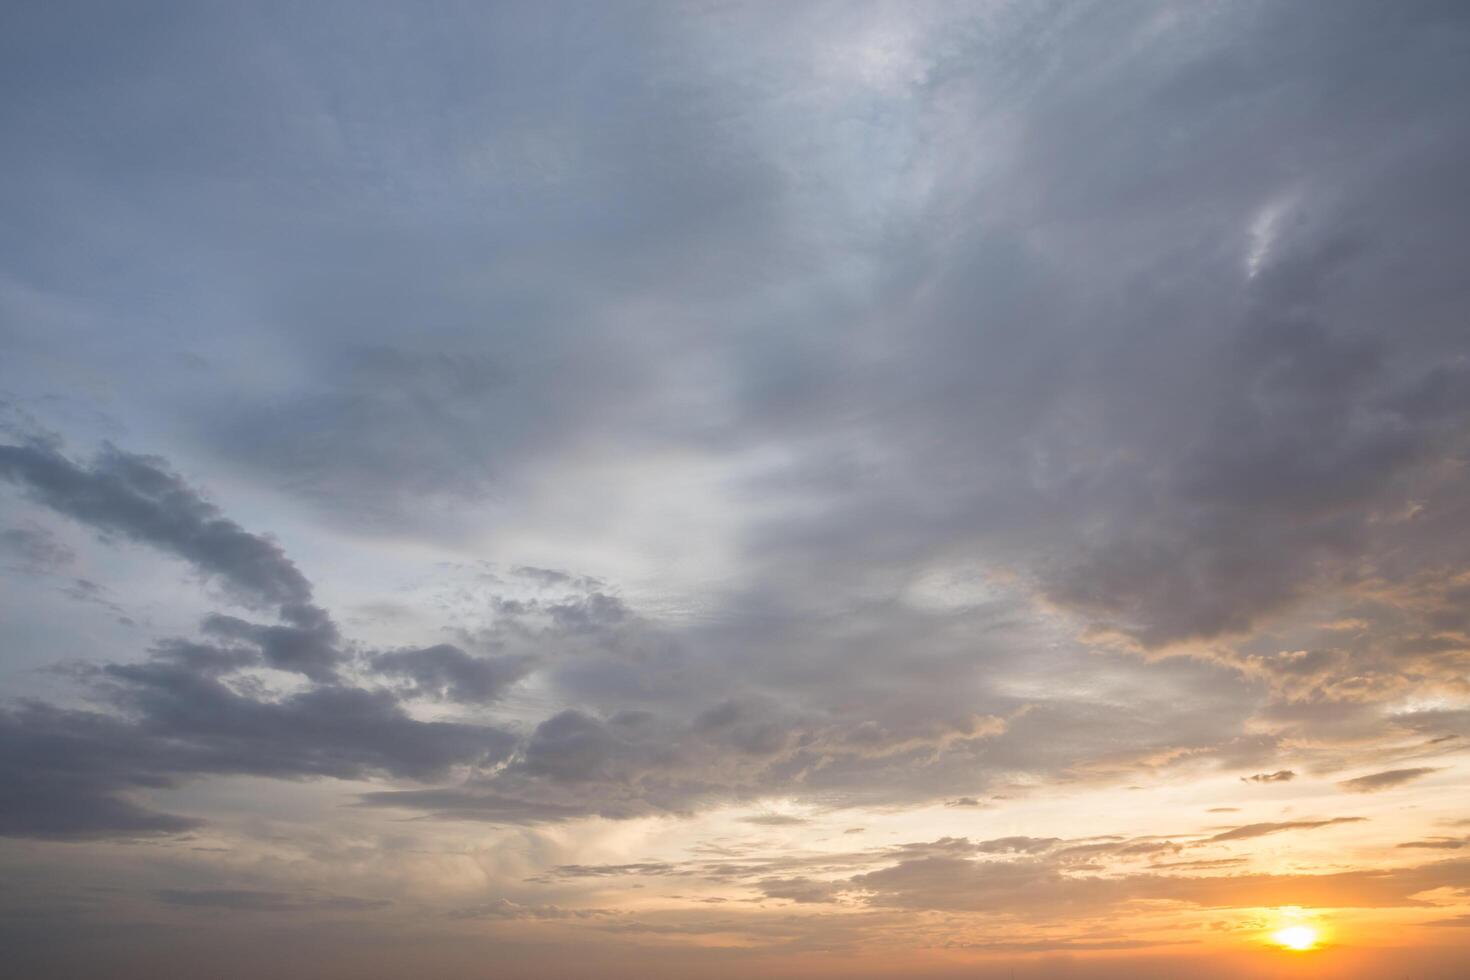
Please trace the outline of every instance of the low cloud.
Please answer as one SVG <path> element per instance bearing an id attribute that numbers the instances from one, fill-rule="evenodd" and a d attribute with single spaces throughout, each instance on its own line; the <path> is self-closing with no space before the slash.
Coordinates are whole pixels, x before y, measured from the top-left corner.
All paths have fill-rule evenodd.
<path id="1" fill-rule="evenodd" d="M 759 814 L 738 818 L 741 822 L 761 826 L 795 826 L 810 823 L 807 819 L 791 815 L 779 814 Z"/>
<path id="2" fill-rule="evenodd" d="M 1339 782 L 1338 786 L 1345 791 L 1355 793 L 1372 793 L 1395 788 L 1441 770 L 1434 767 L 1416 767 L 1383 771 Z"/>
<path id="3" fill-rule="evenodd" d="M 1205 908 L 1249 908 L 1293 905 L 1350 908 L 1380 908 L 1426 906 L 1417 894 L 1439 887 L 1470 888 L 1470 861 L 1451 861 L 1411 868 L 1294 875 L 1249 874 L 1208 876 L 1137 874 L 1105 876 L 1069 874 L 1049 862 L 1032 860 L 1004 862 L 979 861 L 950 857 L 932 857 L 902 862 L 891 867 L 853 877 L 848 883 L 876 907 L 1007 913 L 1025 915 L 1076 914 L 1084 908 L 1095 915 L 1139 900 L 1165 900 Z"/>
<path id="4" fill-rule="evenodd" d="M 551 904 L 527 905 L 502 898 L 492 902 L 455 909 L 449 913 L 449 918 L 463 920 L 571 920 L 600 918 L 613 914 L 605 909 L 570 909 Z"/>
<path id="5" fill-rule="evenodd" d="M 326 684 L 280 698 L 264 698 L 232 688 L 229 676 L 254 662 L 250 653 L 181 642 L 163 646 L 148 661 L 107 665 L 86 674 L 97 693 L 119 711 L 113 714 L 27 702 L 0 710 L 0 835 L 67 839 L 176 833 L 196 827 L 196 819 L 154 812 L 130 799 L 138 791 L 171 787 L 183 780 L 208 775 L 251 775 L 292 779 L 317 777 L 362 778 L 378 774 L 421 780 L 442 776 L 451 766 L 494 763 L 506 759 L 515 746 L 516 737 L 496 727 L 413 720 L 390 693 Z"/>
<path id="6" fill-rule="evenodd" d="M 803 877 L 794 878 L 770 878 L 761 880 L 757 885 L 767 898 L 785 899 L 798 904 L 822 904 L 835 902 L 843 887 L 840 883 L 815 880 Z"/>
<path id="7" fill-rule="evenodd" d="M 1241 777 L 1242 782 L 1266 783 L 1287 782 L 1295 779 L 1297 774 L 1291 770 L 1280 770 L 1275 772 L 1255 774 L 1250 776 Z"/>
<path id="8" fill-rule="evenodd" d="M 1368 819 L 1363 817 L 1341 817 L 1323 820 L 1307 821 L 1263 822 L 1246 825 L 1221 832 L 1208 838 L 1206 843 L 1214 843 L 1255 838 L 1292 830 L 1314 829 L 1342 824 L 1362 822 Z"/>
<path id="9" fill-rule="evenodd" d="M 161 889 L 156 894 L 157 899 L 165 904 L 196 909 L 220 910 L 238 912 L 368 911 L 387 907 L 392 902 L 343 896 L 300 895 L 271 891 L 231 889 Z"/>

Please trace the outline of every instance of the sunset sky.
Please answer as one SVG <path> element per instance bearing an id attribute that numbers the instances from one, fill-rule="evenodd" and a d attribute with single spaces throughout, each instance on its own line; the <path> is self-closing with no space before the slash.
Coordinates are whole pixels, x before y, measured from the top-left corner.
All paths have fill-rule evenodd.
<path id="1" fill-rule="evenodd" d="M 1381 0 L 966 2 L 97 2 L 10 0 L 0 10 L 0 974 L 27 979 L 962 978 L 1041 980 L 1465 977 L 1470 941 L 1470 3 Z"/>

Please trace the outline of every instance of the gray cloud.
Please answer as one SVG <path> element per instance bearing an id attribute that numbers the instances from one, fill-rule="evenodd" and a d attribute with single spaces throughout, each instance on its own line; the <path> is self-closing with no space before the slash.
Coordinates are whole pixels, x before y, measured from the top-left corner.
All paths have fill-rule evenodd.
<path id="1" fill-rule="evenodd" d="M 842 884 L 799 877 L 794 878 L 769 878 L 759 882 L 760 891 L 768 898 L 784 899 L 797 904 L 819 904 L 835 902 L 838 893 L 843 890 Z"/>
<path id="2" fill-rule="evenodd" d="M 338 647 L 341 639 L 335 626 L 324 612 L 312 606 L 301 606 L 291 610 L 294 621 L 292 625 L 266 625 L 248 622 L 232 616 L 213 614 L 207 617 L 200 626 L 205 634 L 227 641 L 238 641 L 255 647 L 271 667 L 299 673 L 318 681 L 328 681 L 334 678 L 342 655 Z"/>
<path id="3" fill-rule="evenodd" d="M 1208 838 L 1208 842 L 1212 843 L 1255 838 L 1291 830 L 1312 829 L 1349 823 L 1364 822 L 1367 818 L 1361 817 L 1340 817 L 1323 820 L 1305 821 L 1262 822 L 1245 825 L 1220 832 Z"/>
<path id="4" fill-rule="evenodd" d="M 1416 767 L 1383 771 L 1349 779 L 1338 783 L 1339 787 L 1349 792 L 1358 793 L 1371 793 L 1395 788 L 1438 771 L 1436 767 Z"/>
<path id="5" fill-rule="evenodd" d="M 456 645 L 364 650 L 357 667 L 405 695 L 481 706 L 500 700 L 534 663 L 556 700 L 503 773 L 456 786 L 369 794 L 367 802 L 524 820 L 687 811 L 707 803 L 789 791 L 847 803 L 963 799 L 1011 773 L 1103 772 L 1162 757 L 1269 762 L 1273 736 L 1237 739 L 1257 694 L 1207 667 L 1089 665 L 1132 691 L 1125 699 L 1009 698 L 1005 682 L 1033 670 L 1073 670 L 1080 660 L 1027 620 L 1036 596 L 1146 647 L 1240 632 L 1332 580 L 1332 569 L 1404 550 L 1392 543 L 1421 529 L 1378 519 L 1456 448 L 1464 416 L 1454 335 L 1433 308 L 1389 338 L 1364 311 L 1433 291 L 1437 266 L 1385 282 L 1385 242 L 1441 243 L 1452 233 L 1431 205 L 1435 160 L 1462 147 L 1449 129 L 1434 147 L 1363 160 L 1293 136 L 1305 117 L 1335 133 L 1349 125 L 1341 85 L 1387 84 L 1388 72 L 1343 80 L 1334 51 L 1353 42 L 1285 12 L 1254 19 L 1223 12 L 1184 29 L 1218 72 L 1216 87 L 1186 84 L 1200 68 L 1153 49 L 1078 88 L 1040 77 L 1027 83 L 1036 108 L 1009 137 L 998 184 L 1023 190 L 995 206 L 962 166 L 939 169 L 933 196 L 891 214 L 894 229 L 945 228 L 979 208 L 993 219 L 922 238 L 921 270 L 878 240 L 863 255 L 884 272 L 880 321 L 863 327 L 882 360 L 825 326 L 844 318 L 814 310 L 812 342 L 782 340 L 766 329 L 681 333 L 653 320 L 611 336 L 581 297 L 534 277 L 513 290 L 498 273 L 467 292 L 455 269 L 492 268 L 518 230 L 341 228 L 337 210 L 312 211 L 302 242 L 361 240 L 313 286 L 271 259 L 253 270 L 276 290 L 298 373 L 264 398 L 249 377 L 215 371 L 235 407 L 178 413 L 199 423 L 205 449 L 373 531 L 408 530 L 445 500 L 516 499 L 530 470 L 577 479 L 575 448 L 606 440 L 621 452 L 777 450 L 796 461 L 731 488 L 744 498 L 802 499 L 738 527 L 739 581 L 696 626 L 654 623 L 581 573 L 525 565 L 521 577 L 568 596 L 506 599 L 544 619 L 544 630 L 521 629 L 515 654 L 475 657 Z M 180 556 L 252 601 L 279 604 L 280 625 L 212 615 L 205 634 L 330 687 L 350 657 L 338 629 L 311 601 L 311 586 L 277 546 L 231 522 L 159 461 L 112 450 L 81 466 L 44 442 L 7 447 L 7 475 L 53 509 Z M 600 128 L 574 153 L 582 180 L 609 179 L 625 200 L 658 200 L 648 237 L 607 247 L 563 211 L 525 258 L 582 256 L 599 306 L 638 302 L 656 282 L 630 256 L 682 257 L 687 241 L 763 244 L 756 268 L 810 245 L 772 217 L 815 202 L 783 183 L 780 145 L 683 115 L 671 120 L 634 99 L 626 108 L 657 122 L 689 183 L 653 194 L 638 146 Z M 951 611 L 923 611 L 894 601 L 916 571 L 978 553 L 1013 575 L 1014 594 Z M 965 93 L 990 81 L 984 61 L 965 57 L 919 82 L 914 124 L 921 141 L 965 139 L 988 119 Z M 1426 125 L 1453 112 L 1430 69 L 1393 77 L 1398 100 Z M 700 267 L 666 299 L 679 311 L 730 298 L 739 274 Z M 1057 36 L 1058 58 L 1139 28 L 1129 14 L 1097 12 L 1093 33 Z M 1297 52 L 1308 60 L 1273 80 L 1244 66 L 1241 51 Z M 729 383 L 690 403 L 674 382 L 699 364 L 718 366 Z M 1425 11 L 1384 42 L 1387 61 L 1445 26 Z M 1096 154 L 1057 152 L 1085 133 L 1098 103 L 1118 107 Z M 641 90 L 618 66 L 602 65 L 594 102 Z M 1148 152 L 1160 118 L 1188 118 L 1193 140 Z M 1387 112 L 1354 123 L 1375 147 L 1408 121 Z M 275 134 L 250 157 L 269 169 L 300 134 Z M 1327 117 L 1269 97 L 1279 86 L 1336 107 Z M 1313 671 L 1348 675 L 1361 663 L 1350 653 L 1312 658 Z M 409 343 L 390 311 L 422 311 L 426 327 Z M 490 89 L 467 86 L 464 111 L 500 105 Z M 1263 245 L 1241 223 L 1283 214 Z M 726 90 L 686 90 L 705 109 L 729 103 Z M 1245 144 L 1259 148 L 1246 168 L 1217 163 Z M 446 190 L 466 178 L 419 159 Z M 539 76 L 545 67 L 514 52 L 508 69 Z M 1111 264 L 1074 261 L 1124 240 Z M 209 70 L 238 81 L 249 68 L 229 59 Z M 592 222 L 612 234 L 632 219 L 609 212 Z M 486 323 L 478 314 L 492 295 L 507 313 Z M 239 154 L 213 147 L 204 172 Z M 721 205 L 684 214 L 677 202 Z"/>
<path id="6" fill-rule="evenodd" d="M 18 666 L 84 655 L 101 663 L 69 670 L 90 710 L 55 693 L 58 676 L 0 665 L 32 699 L 0 708 L 0 833 L 61 839 L 158 836 L 194 828 L 168 791 L 207 776 L 374 779 L 353 819 L 439 818 L 519 825 L 506 839 L 558 820 L 686 816 L 732 803 L 817 813 L 949 803 L 948 820 L 1003 821 L 1023 793 L 1238 777 L 1277 799 L 1294 773 L 1363 772 L 1345 791 L 1387 790 L 1435 769 L 1401 769 L 1404 746 L 1448 756 L 1465 712 L 1400 708 L 1461 698 L 1470 646 L 1470 350 L 1466 338 L 1467 19 L 1456 4 L 1298 4 L 889 7 L 600 5 L 550 19 L 532 5 L 452 3 L 410 15 L 376 4 L 203 7 L 175 17 L 84 3 L 17 10 L 0 41 L 0 122 L 7 133 L 0 274 L 0 472 L 18 512 L 0 533 L 7 642 Z M 1410 886 L 1461 887 L 1459 865 L 1320 876 L 1209 875 L 1204 862 L 1170 862 L 1172 874 L 1133 874 L 1202 834 L 1111 839 L 955 838 L 838 863 L 701 867 L 700 873 L 794 901 L 988 912 L 1113 908 L 1138 900 L 1214 903 L 1411 902 Z M 243 605 L 140 657 L 120 624 L 56 614 L 56 596 L 166 617 L 184 606 L 151 576 L 30 524 L 33 506 L 181 561 Z M 178 906 L 306 902 L 297 882 L 252 893 L 180 889 Z M 566 924 L 559 905 L 489 903 L 469 918 Z M 1219 832 L 1216 843 L 1344 821 L 1257 822 Z M 604 924 L 684 936 L 710 925 L 650 917 Z M 400 609 L 353 632 L 328 610 Z M 228 517 L 194 481 L 242 503 Z M 751 829 L 799 820 L 767 811 L 742 824 Z"/>
<path id="7" fill-rule="evenodd" d="M 271 891 L 228 889 L 162 889 L 157 892 L 157 899 L 164 904 L 195 909 L 220 910 L 232 912 L 283 912 L 296 913 L 312 911 L 364 911 L 382 908 L 392 904 L 387 901 L 341 896 L 296 895 Z"/>
<path id="8" fill-rule="evenodd" d="M 429 648 L 400 650 L 377 654 L 371 658 L 372 667 L 380 673 L 406 679 L 416 695 L 474 704 L 483 704 L 496 700 L 512 685 L 525 676 L 530 666 L 524 658 L 510 657 L 488 658 L 474 656 L 451 644 L 440 644 Z"/>
<path id="9" fill-rule="evenodd" d="M 554 876 L 575 878 L 588 877 L 612 877 L 630 875 L 643 876 L 647 875 L 658 876 L 678 874 L 682 872 L 675 865 L 663 862 L 640 862 L 631 864 L 590 866 L 582 865 L 565 865 L 557 867 L 551 872 Z"/>
<path id="10" fill-rule="evenodd" d="M 489 903 L 459 908 L 449 914 L 453 919 L 538 920 L 590 919 L 610 915 L 608 911 L 600 909 L 568 909 L 553 905 L 523 905 L 504 898 Z"/>
<path id="11" fill-rule="evenodd" d="M 77 179 L 120 194 L 115 159 L 141 180 L 167 160 L 189 159 L 189 179 L 145 182 L 150 215 L 196 214 L 206 186 L 231 188 L 186 244 L 157 225 L 163 257 L 230 255 L 246 288 L 228 301 L 259 312 L 240 352 L 186 337 L 204 352 L 189 363 L 210 380 L 126 390 L 125 402 L 168 412 L 182 426 L 181 449 L 312 504 L 354 535 L 409 534 L 494 498 L 517 511 L 543 479 L 569 489 L 601 486 L 582 469 L 589 446 L 630 461 L 671 455 L 788 460 L 754 477 L 721 471 L 732 500 L 771 503 L 732 530 L 729 590 L 701 598 L 700 624 L 653 625 L 579 572 L 524 566 L 543 588 L 577 586 L 584 594 L 541 609 L 560 632 L 540 637 L 536 662 L 557 702 L 503 781 L 399 798 L 504 813 L 539 799 L 546 813 L 679 811 L 702 801 L 799 790 L 817 798 L 919 800 L 979 793 L 1012 772 L 1098 771 L 1172 754 L 1271 762 L 1271 738 L 1234 742 L 1258 695 L 1247 682 L 1182 677 L 1182 667 L 1088 669 L 1133 686 L 1126 698 L 1007 698 L 1005 682 L 1031 671 L 1074 670 L 1079 656 L 1027 624 L 1038 596 L 1092 627 L 1150 648 L 1241 633 L 1364 570 L 1402 582 L 1418 565 L 1393 566 L 1421 540 L 1453 541 L 1451 504 L 1464 489 L 1444 464 L 1461 447 L 1463 346 L 1443 302 L 1459 285 L 1433 257 L 1457 253 L 1458 231 L 1438 204 L 1465 149 L 1449 58 L 1422 58 L 1430 40 L 1453 28 L 1440 11 L 1406 13 L 1361 71 L 1345 69 L 1366 29 L 1359 10 L 1321 31 L 1310 14 L 1224 11 L 1172 23 L 1171 43 L 1139 43 L 1139 57 L 1098 67 L 1084 83 L 1064 74 L 1001 78 L 969 37 L 941 60 L 919 51 L 912 81 L 883 116 L 903 119 L 910 162 L 884 180 L 923 176 L 927 195 L 875 199 L 882 236 L 847 223 L 824 162 L 835 145 L 798 150 L 814 120 L 723 82 L 754 69 L 741 48 L 692 58 L 701 29 L 652 12 L 598 15 L 600 36 L 636 38 L 669 57 L 685 112 L 652 102 L 639 61 L 594 59 L 578 76 L 552 70 L 555 41 L 507 44 L 508 12 L 454 30 L 503 54 L 417 66 L 409 40 L 433 25 L 411 26 L 385 47 L 305 13 L 222 27 L 210 17 L 159 36 L 160 65 L 200 74 L 233 98 L 216 128 L 171 125 L 170 110 L 150 102 L 112 126 L 100 107 L 123 97 L 96 77 L 88 107 L 98 131 L 116 133 L 107 154 L 50 131 L 28 101 L 17 121 Z M 80 467 L 47 446 L 14 446 L 11 475 L 37 493 L 40 472 L 106 499 L 85 512 L 52 493 L 57 508 L 149 541 L 258 599 L 311 593 L 271 543 L 226 521 L 217 530 L 244 558 L 192 541 L 223 518 L 156 462 L 114 452 Z M 463 659 L 444 646 L 370 652 L 367 667 L 416 696 L 486 705 L 506 692 L 519 667 L 499 657 Z M 270 663 L 324 682 L 341 666 L 329 624 L 213 619 L 215 639 L 254 646 Z M 983 554 L 1014 591 L 955 612 L 911 609 L 895 597 L 931 569 Z M 1100 8 L 1048 40 L 1059 63 L 1090 64 L 1099 37 L 1127 46 L 1152 22 L 1140 14 Z M 301 121 L 264 125 L 251 92 L 333 105 L 355 151 Z M 415 67 L 389 102 L 362 99 L 375 81 L 328 66 L 358 63 L 346 53 L 372 47 L 370 62 Z M 609 722 L 650 711 L 660 739 L 685 734 L 702 712 L 696 751 L 661 755 L 652 737 Z M 262 44 L 299 68 L 300 93 L 236 53 Z M 761 73 L 806 70 L 800 46 L 763 48 Z M 995 170 L 977 174 L 952 148 L 996 137 Z M 303 172 L 335 174 L 331 192 L 279 205 Z M 1000 87 L 1031 108 L 1021 118 L 998 117 L 974 93 Z M 834 285 L 870 269 L 863 305 L 881 315 L 855 316 Z M 1325 677 L 1361 677 L 1362 656 L 1312 659 Z M 148 493 L 173 494 L 194 524 L 169 525 Z M 160 154 L 146 134 L 183 133 L 191 152 Z M 263 349 L 292 369 L 253 375 Z M 302 56 L 312 43 L 343 53 L 341 63 Z M 287 224 L 235 223 L 254 214 L 295 214 Z"/>
<path id="12" fill-rule="evenodd" d="M 412 720 L 390 694 L 326 684 L 275 700 L 239 692 L 226 683 L 231 674 L 253 662 L 249 653 L 181 643 L 163 646 L 149 661 L 106 665 L 89 675 L 98 688 L 121 712 L 121 716 L 28 703 L 0 711 L 0 770 L 5 776 L 0 835 L 75 838 L 175 833 L 198 825 L 195 820 L 151 811 L 127 798 L 132 792 L 170 788 L 183 779 L 209 775 L 254 775 L 281 778 L 325 777 L 362 778 L 378 773 L 421 780 L 442 776 L 451 766 L 498 762 L 508 756 L 517 741 L 511 734 L 493 727 Z"/>
<path id="13" fill-rule="evenodd" d="M 34 573 L 51 573 L 65 568 L 75 560 L 75 553 L 42 527 L 17 527 L 0 530 L 0 554 L 8 557 L 25 570 Z"/>
<path id="14" fill-rule="evenodd" d="M 161 458 L 130 454 L 108 446 L 89 467 L 76 465 L 47 444 L 0 445 L 0 475 L 21 486 L 40 503 L 95 528 L 142 542 L 184 559 L 201 572 L 217 578 L 246 602 L 298 607 L 309 605 L 313 594 L 309 583 L 276 543 L 245 531 L 166 468 Z"/>
<path id="15" fill-rule="evenodd" d="M 1271 773 L 1260 773 L 1245 777 L 1241 777 L 1241 781 L 1245 782 L 1264 783 L 1287 782 L 1296 778 L 1296 773 L 1291 770 L 1279 770 Z"/>
<path id="16" fill-rule="evenodd" d="M 180 833 L 197 827 L 200 821 L 181 816 L 156 812 L 127 798 L 126 792 L 168 785 L 168 777 L 158 771 L 167 764 L 155 756 L 152 744 L 137 738 L 131 727 L 122 721 L 94 713 L 65 711 L 41 704 L 30 704 L 0 712 L 0 803 L 0 835 L 57 839 L 126 838 Z"/>

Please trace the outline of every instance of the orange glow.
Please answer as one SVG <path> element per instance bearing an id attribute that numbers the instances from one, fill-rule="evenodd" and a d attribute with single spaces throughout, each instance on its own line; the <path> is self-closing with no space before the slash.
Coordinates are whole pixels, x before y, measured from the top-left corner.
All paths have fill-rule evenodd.
<path id="1" fill-rule="evenodd" d="M 1286 949 L 1297 951 L 1306 951 L 1316 947 L 1319 939 L 1317 930 L 1309 926 L 1301 925 L 1296 925 L 1281 929 L 1271 935 L 1272 940 L 1278 945 Z"/>

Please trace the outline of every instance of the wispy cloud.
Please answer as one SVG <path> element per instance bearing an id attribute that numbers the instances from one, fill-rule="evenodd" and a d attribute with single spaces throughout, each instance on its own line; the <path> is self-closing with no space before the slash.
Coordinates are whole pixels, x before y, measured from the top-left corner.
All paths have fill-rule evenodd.
<path id="1" fill-rule="evenodd" d="M 1378 792 L 1398 787 L 1438 771 L 1436 767 L 1416 767 L 1383 771 L 1362 776 L 1339 782 L 1338 786 L 1348 792 L 1359 793 L 1369 793 Z"/>

